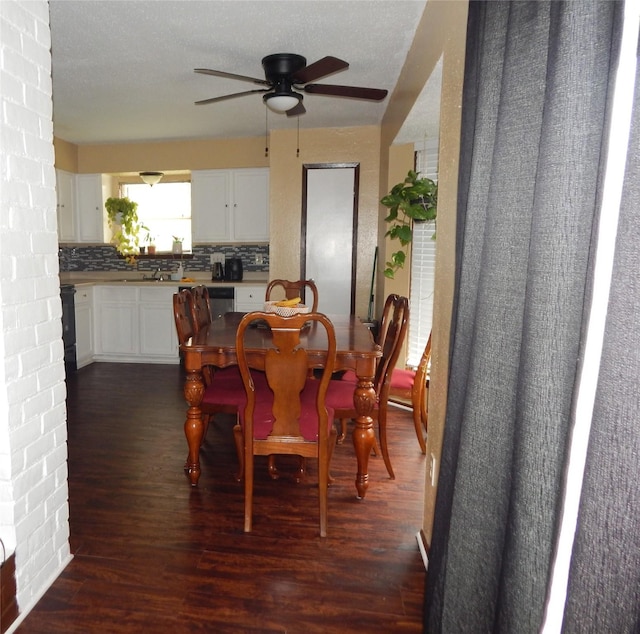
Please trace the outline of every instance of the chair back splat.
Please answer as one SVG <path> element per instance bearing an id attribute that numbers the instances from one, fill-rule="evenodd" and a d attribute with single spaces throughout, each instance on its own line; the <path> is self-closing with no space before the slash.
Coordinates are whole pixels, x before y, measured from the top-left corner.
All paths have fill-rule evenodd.
<path id="1" fill-rule="evenodd" d="M 239 456 L 243 455 L 245 486 L 245 510 L 244 531 L 252 531 L 252 516 L 254 461 L 255 455 L 291 454 L 318 460 L 320 517 L 320 534 L 324 537 L 327 533 L 327 519 L 329 466 L 336 440 L 336 434 L 333 424 L 334 411 L 326 408 L 325 397 L 335 364 L 336 348 L 335 332 L 331 321 L 321 313 L 298 314 L 291 317 L 282 317 L 274 313 L 255 312 L 245 315 L 238 328 L 236 338 L 237 359 L 247 396 L 246 407 L 241 411 L 234 432 Z M 326 350 L 324 354 L 323 371 L 320 380 L 308 379 L 308 369 L 321 365 L 318 356 L 309 357 L 300 334 L 306 329 L 323 330 L 326 334 Z M 271 331 L 271 347 L 264 353 L 253 353 L 250 346 L 251 323 L 264 319 Z M 251 370 L 264 371 L 266 381 L 262 386 L 254 381 Z"/>
<path id="2" fill-rule="evenodd" d="M 304 280 L 292 281 L 281 279 L 275 279 L 268 284 L 265 295 L 265 300 L 268 301 L 272 299 L 272 292 L 276 289 L 280 288 L 284 290 L 284 299 L 291 299 L 301 296 L 307 305 L 309 300 L 306 297 L 306 290 L 309 289 L 313 296 L 311 310 L 315 313 L 318 309 L 318 290 L 316 284 L 311 280 Z"/>

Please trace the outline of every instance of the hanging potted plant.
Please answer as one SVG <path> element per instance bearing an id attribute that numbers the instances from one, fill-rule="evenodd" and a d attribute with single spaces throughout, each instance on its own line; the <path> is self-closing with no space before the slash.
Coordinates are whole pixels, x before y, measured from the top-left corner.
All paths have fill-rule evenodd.
<path id="1" fill-rule="evenodd" d="M 388 194 L 381 199 L 381 204 L 389 208 L 389 214 L 384 220 L 391 225 L 385 235 L 393 239 L 398 239 L 402 248 L 392 254 L 390 260 L 386 262 L 384 273 L 385 277 L 393 279 L 397 269 L 403 267 L 406 259 L 406 246 L 411 243 L 413 237 L 412 222 L 435 221 L 437 214 L 437 184 L 430 178 L 418 178 L 418 173 L 410 170 L 402 183 L 395 185 Z"/>
<path id="2" fill-rule="evenodd" d="M 135 263 L 135 257 L 139 252 L 139 234 L 143 227 L 138 218 L 137 211 L 138 204 L 126 197 L 122 198 L 111 197 L 106 200 L 105 205 L 108 216 L 108 222 L 113 233 L 112 242 L 119 253 L 125 257 L 130 264 Z"/>

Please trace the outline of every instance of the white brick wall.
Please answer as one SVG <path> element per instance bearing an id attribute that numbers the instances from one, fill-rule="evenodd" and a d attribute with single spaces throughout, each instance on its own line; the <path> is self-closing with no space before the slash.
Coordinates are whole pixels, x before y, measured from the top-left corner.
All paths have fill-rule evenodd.
<path id="1" fill-rule="evenodd" d="M 2 335 L 0 339 L 0 535 L 9 553 L 15 551 L 18 601 L 22 619 L 70 560 L 69 545 L 65 390 L 58 272 L 52 118 L 49 15 L 47 0 L 0 0 L 0 324 Z"/>

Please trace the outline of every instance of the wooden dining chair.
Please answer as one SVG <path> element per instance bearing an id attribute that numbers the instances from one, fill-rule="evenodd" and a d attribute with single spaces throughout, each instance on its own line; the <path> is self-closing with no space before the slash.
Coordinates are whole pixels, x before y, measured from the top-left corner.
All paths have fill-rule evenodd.
<path id="1" fill-rule="evenodd" d="M 272 292 L 276 289 L 283 289 L 284 293 L 284 299 L 292 299 L 299 296 L 306 302 L 305 289 L 309 289 L 313 295 L 313 299 L 311 309 L 312 313 L 318 311 L 318 290 L 316 285 L 313 280 L 304 280 L 292 281 L 281 279 L 275 279 L 268 284 L 265 295 L 265 301 L 272 300 Z M 275 291 L 280 293 L 283 291 Z"/>
<path id="2" fill-rule="evenodd" d="M 394 308 L 400 297 L 398 294 L 389 294 L 386 299 L 375 339 L 378 344 L 380 345 L 385 336 L 389 321 L 393 316 Z"/>
<path id="3" fill-rule="evenodd" d="M 320 522 L 320 535 L 325 538 L 327 531 L 329 468 L 336 440 L 336 431 L 333 425 L 334 412 L 325 406 L 325 396 L 335 364 L 336 340 L 333 324 L 325 315 L 318 313 L 297 314 L 291 317 L 282 317 L 274 313 L 254 312 L 246 314 L 238 326 L 236 340 L 237 358 L 247 397 L 246 407 L 240 411 L 238 422 L 234 429 L 237 450 L 243 476 L 245 493 L 244 532 L 252 532 L 254 457 L 286 454 L 318 459 Z M 318 380 L 308 380 L 308 369 L 318 365 L 301 345 L 300 333 L 303 328 L 322 329 L 326 332 L 327 348 L 322 377 Z M 246 343 L 246 335 L 251 324 L 258 320 L 264 320 L 272 331 L 271 346 L 264 354 L 255 354 Z M 261 387 L 254 382 L 250 369 L 263 371 L 268 385 Z"/>
<path id="4" fill-rule="evenodd" d="M 173 295 L 173 310 L 175 326 L 179 345 L 183 344 L 188 340 L 196 333 L 192 319 L 192 313 L 193 297 L 189 289 L 185 289 Z"/>
<path id="5" fill-rule="evenodd" d="M 191 291 L 194 300 L 191 306 L 192 321 L 197 332 L 212 321 L 212 315 L 209 300 L 209 294 L 206 286 L 202 285 L 192 287 Z"/>
<path id="6" fill-rule="evenodd" d="M 409 312 L 408 298 L 394 294 L 388 297 L 384 309 L 388 311 L 387 319 L 380 343 L 382 354 L 377 366 L 374 381 L 374 389 L 376 393 L 376 405 L 370 416 L 378 422 L 379 445 L 388 472 L 391 478 L 395 478 L 389 455 L 387 439 L 387 413 L 391 374 L 399 356 L 408 326 Z M 341 428 L 340 443 L 345 439 L 348 420 L 357 417 L 354 402 L 354 392 L 357 385 L 357 377 L 353 371 L 347 371 L 342 378 L 331 382 L 326 397 L 327 406 L 334 409 L 336 418 L 340 420 Z"/>
<path id="7" fill-rule="evenodd" d="M 406 369 L 394 368 L 391 376 L 389 394 L 389 400 L 410 407 L 412 411 L 415 430 L 422 453 L 426 455 L 426 435 L 428 431 L 428 404 L 429 376 L 431 356 L 431 333 L 430 333 L 419 363 L 416 369 Z"/>
<path id="8" fill-rule="evenodd" d="M 237 414 L 239 408 L 244 406 L 246 399 L 243 382 L 238 368 L 236 366 L 220 370 L 203 371 L 203 379 L 206 386 L 201 405 L 204 426 L 203 441 L 206 435 L 210 421 L 217 414 L 222 413 Z M 194 295 L 189 289 L 185 289 L 173 295 L 173 308 L 175 325 L 179 344 L 183 344 L 197 334 L 193 319 L 194 311 L 193 307 Z"/>

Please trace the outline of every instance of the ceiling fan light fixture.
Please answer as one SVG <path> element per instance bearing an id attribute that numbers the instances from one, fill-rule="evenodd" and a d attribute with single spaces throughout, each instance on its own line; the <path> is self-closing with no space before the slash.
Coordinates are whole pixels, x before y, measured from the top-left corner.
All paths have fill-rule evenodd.
<path id="1" fill-rule="evenodd" d="M 282 114 L 293 108 L 299 104 L 303 96 L 294 92 L 283 93 L 271 92 L 273 93 L 268 93 L 263 96 L 263 100 L 269 109 L 277 113 Z"/>
<path id="2" fill-rule="evenodd" d="M 152 186 L 160 181 L 165 174 L 161 172 L 140 172 L 139 175 L 145 184 Z"/>

